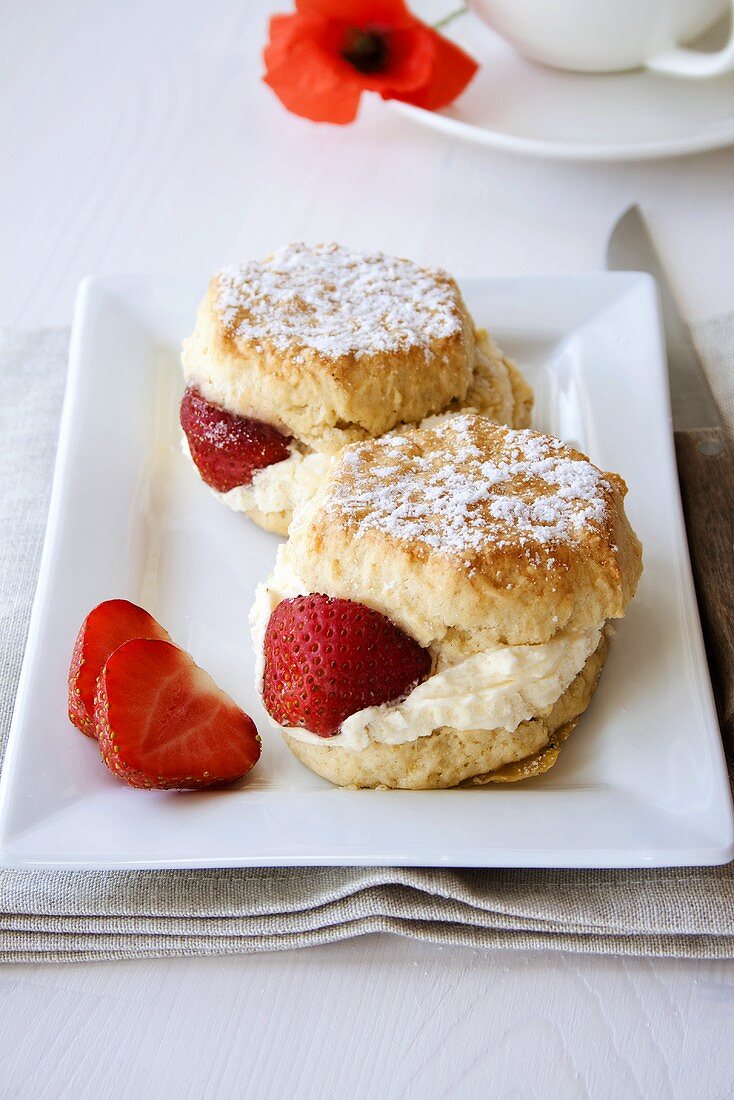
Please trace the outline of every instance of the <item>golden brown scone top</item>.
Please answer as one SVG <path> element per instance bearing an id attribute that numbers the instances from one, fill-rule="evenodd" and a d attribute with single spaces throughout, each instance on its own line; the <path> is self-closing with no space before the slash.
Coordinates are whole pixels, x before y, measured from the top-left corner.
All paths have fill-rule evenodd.
<path id="1" fill-rule="evenodd" d="M 440 354 L 446 342 L 461 335 L 462 323 L 461 300 L 454 280 L 442 270 L 422 268 L 410 261 L 374 252 L 353 252 L 335 244 L 315 245 L 293 244 L 279 250 L 264 261 L 247 261 L 225 268 L 215 277 L 217 289 L 216 307 L 226 332 L 239 347 L 256 348 L 303 356 L 318 355 L 323 361 L 352 367 L 361 360 L 419 349 L 428 354 Z"/>
<path id="2" fill-rule="evenodd" d="M 388 615 L 424 645 L 472 634 L 478 649 L 496 639 L 512 644 L 545 642 L 559 630 L 591 626 L 624 614 L 641 572 L 641 548 L 624 513 L 625 482 L 618 476 L 599 471 L 585 456 L 553 438 L 528 430 L 517 431 L 496 425 L 480 415 L 464 414 L 442 419 L 439 423 L 346 448 L 314 499 L 297 516 L 291 528 L 290 562 L 311 590 L 360 601 Z"/>
<path id="3" fill-rule="evenodd" d="M 447 409 L 454 401 L 466 406 L 476 390 L 477 406 L 488 407 L 510 423 L 528 395 L 515 393 L 517 384 L 501 355 L 481 335 L 479 352 L 474 327 L 456 282 L 445 272 L 374 252 L 353 252 L 334 244 L 312 246 L 294 244 L 278 250 L 265 260 L 236 264 L 216 274 L 198 311 L 195 332 L 184 344 L 182 359 L 187 382 L 212 401 L 236 413 L 266 420 L 313 449 L 335 452 L 347 443 L 371 437 Z"/>

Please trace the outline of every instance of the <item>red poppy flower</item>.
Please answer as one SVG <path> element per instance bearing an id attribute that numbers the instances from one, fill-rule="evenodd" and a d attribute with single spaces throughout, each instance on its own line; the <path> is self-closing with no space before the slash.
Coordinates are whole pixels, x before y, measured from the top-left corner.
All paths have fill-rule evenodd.
<path id="1" fill-rule="evenodd" d="M 273 16 L 270 23 L 270 40 L 264 51 L 266 70 L 264 79 L 290 111 L 311 120 L 345 124 L 355 119 L 362 90 L 379 92 L 383 99 L 398 99 L 434 111 L 455 99 L 473 76 L 478 66 L 468 55 L 412 15 L 402 0 L 296 0 L 296 13 Z"/>

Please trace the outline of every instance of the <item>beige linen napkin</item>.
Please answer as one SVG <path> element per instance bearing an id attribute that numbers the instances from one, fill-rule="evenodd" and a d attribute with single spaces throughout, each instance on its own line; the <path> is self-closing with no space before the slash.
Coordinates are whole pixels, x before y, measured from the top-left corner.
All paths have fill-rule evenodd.
<path id="1" fill-rule="evenodd" d="M 245 953 L 300 947 L 343 939 L 368 932 L 387 931 L 435 942 L 485 947 L 554 949 L 627 955 L 713 958 L 734 957 L 734 867 L 617 871 L 324 868 L 104 872 L 0 871 L 0 961 L 51 961 Z M 0 754 L 10 722 L 43 540 L 69 339 L 67 330 L 0 331 L 0 441 L 0 647 Z M 694 332 L 730 430 L 734 427 L 734 314 L 701 325 Z"/>

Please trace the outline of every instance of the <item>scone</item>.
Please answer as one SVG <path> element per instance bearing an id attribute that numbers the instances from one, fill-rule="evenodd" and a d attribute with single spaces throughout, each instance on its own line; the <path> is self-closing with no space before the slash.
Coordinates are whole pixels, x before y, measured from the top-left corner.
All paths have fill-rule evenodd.
<path id="1" fill-rule="evenodd" d="M 334 783 L 350 787 L 436 788 L 529 778 L 553 765 L 560 745 L 591 700 L 606 656 L 610 620 L 624 615 L 641 573 L 641 547 L 624 513 L 625 484 L 619 476 L 598 470 L 579 452 L 555 439 L 529 430 L 510 430 L 475 414 L 457 414 L 436 424 L 346 447 L 311 501 L 298 509 L 271 577 L 259 587 L 250 617 L 265 707 L 299 760 Z"/>
<path id="2" fill-rule="evenodd" d="M 374 252 L 353 252 L 334 244 L 311 247 L 296 243 L 281 249 L 262 262 L 245 262 L 225 269 L 214 276 L 199 308 L 194 333 L 183 343 L 182 360 L 187 389 L 180 409 L 185 445 L 205 482 L 231 507 L 245 512 L 264 528 L 286 534 L 294 506 L 308 499 L 330 467 L 333 456 L 349 443 L 372 438 L 440 413 L 471 407 L 499 422 L 522 427 L 529 423 L 533 393 L 514 364 L 496 348 L 486 332 L 475 328 L 455 281 L 447 273 Z"/>

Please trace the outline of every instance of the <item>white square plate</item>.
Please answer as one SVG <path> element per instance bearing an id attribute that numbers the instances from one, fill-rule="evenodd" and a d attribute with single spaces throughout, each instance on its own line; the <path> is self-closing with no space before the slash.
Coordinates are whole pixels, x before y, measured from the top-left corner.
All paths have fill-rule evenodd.
<path id="1" fill-rule="evenodd" d="M 5 866 L 92 867 L 169 867 L 322 864 L 599 867 L 722 863 L 733 857 L 731 800 L 702 642 L 681 516 L 671 437 L 666 376 L 654 284 L 646 276 L 615 274 L 565 278 L 468 279 L 461 285 L 473 315 L 520 364 L 537 391 L 536 425 L 580 446 L 599 465 L 620 472 L 629 483 L 628 513 L 645 546 L 645 573 L 629 615 L 617 628 L 609 659 L 594 701 L 551 772 L 538 780 L 514 786 L 439 792 L 378 792 L 337 790 L 297 763 L 269 726 L 254 690 L 247 617 L 255 586 L 269 571 L 279 541 L 223 507 L 194 475 L 180 453 L 177 408 L 182 386 L 177 354 L 181 339 L 191 328 L 201 282 L 123 278 L 88 280 L 80 290 L 74 324 L 69 376 L 43 561 L 1 788 L 0 848 Z M 255 719 L 264 737 L 263 755 L 255 771 L 237 788 L 208 793 L 145 792 L 126 787 L 102 766 L 95 744 L 73 729 L 66 716 L 66 678 L 74 637 L 87 610 L 108 597 L 126 597 L 145 606 Z"/>

